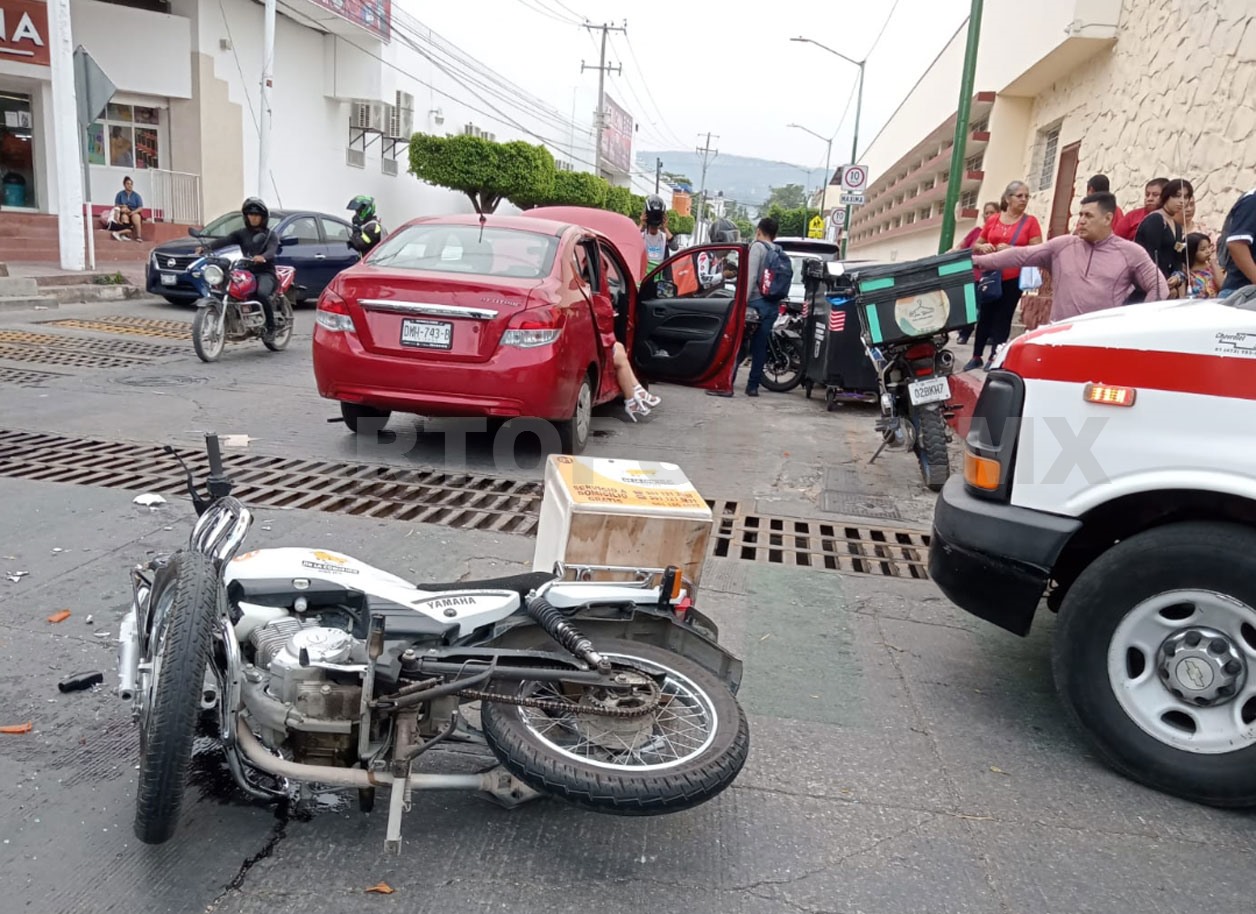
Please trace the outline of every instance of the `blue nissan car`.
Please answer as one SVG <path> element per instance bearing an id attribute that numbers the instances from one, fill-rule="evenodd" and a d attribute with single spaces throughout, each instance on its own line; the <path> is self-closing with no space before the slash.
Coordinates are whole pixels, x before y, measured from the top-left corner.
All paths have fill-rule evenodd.
<path id="1" fill-rule="evenodd" d="M 351 229 L 350 221 L 329 214 L 307 211 L 271 210 L 270 224 L 280 237 L 280 247 L 276 263 L 296 268 L 296 302 L 316 301 L 321 292 L 340 271 L 358 262 L 358 256 L 348 245 Z M 195 252 L 200 242 L 190 237 L 163 243 L 154 248 L 149 257 L 146 269 L 146 287 L 148 292 L 175 304 L 195 302 L 198 296 L 186 268 L 198 258 Z M 222 238 L 243 226 L 243 216 L 238 210 L 217 218 L 204 227 L 200 233 L 211 238 Z"/>

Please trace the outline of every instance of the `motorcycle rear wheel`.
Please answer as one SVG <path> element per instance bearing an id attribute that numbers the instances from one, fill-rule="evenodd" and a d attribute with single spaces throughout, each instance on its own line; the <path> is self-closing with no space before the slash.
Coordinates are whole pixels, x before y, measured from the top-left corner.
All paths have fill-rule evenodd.
<path id="1" fill-rule="evenodd" d="M 911 419 L 914 429 L 914 449 L 924 484 L 933 492 L 942 491 L 950 472 L 945 421 L 937 404 L 930 404 L 912 410 Z"/>
<path id="2" fill-rule="evenodd" d="M 788 392 L 799 386 L 803 379 L 802 351 L 797 341 L 791 338 L 774 336 L 769 343 L 768 355 L 763 368 L 762 387 L 774 392 Z"/>
<path id="3" fill-rule="evenodd" d="M 221 304 L 216 302 L 198 307 L 192 321 L 191 331 L 194 349 L 199 358 L 205 362 L 217 361 L 225 348 L 226 334 L 224 315 Z"/>
<path id="4" fill-rule="evenodd" d="M 210 659 L 214 627 L 219 611 L 219 580 L 211 559 L 197 553 L 180 552 L 162 570 L 150 598 L 155 609 L 167 607 L 154 618 L 154 629 L 149 636 L 151 669 L 146 683 L 140 720 L 140 769 L 133 829 L 138 839 L 147 844 L 160 844 L 170 839 L 175 831 L 182 806 L 200 714 L 205 672 Z"/>
<path id="5" fill-rule="evenodd" d="M 294 318 L 293 309 L 291 304 L 286 296 L 282 296 L 279 301 L 279 305 L 277 317 L 281 318 L 284 326 L 276 332 L 272 340 L 263 339 L 263 344 L 271 351 L 281 351 L 287 347 L 292 338 Z"/>
<path id="6" fill-rule="evenodd" d="M 649 644 L 600 638 L 596 649 L 611 660 L 664 676 L 664 704 L 643 718 L 614 719 L 592 714 L 555 715 L 538 709 L 485 701 L 480 710 L 485 741 L 505 767 L 522 781 L 537 790 L 590 810 L 619 815 L 655 815 L 677 812 L 697 806 L 717 796 L 737 778 L 748 756 L 750 740 L 747 718 L 732 693 L 714 674 L 687 658 Z M 556 683 L 522 682 L 510 694 L 571 700 Z M 495 684 L 493 691 L 509 692 L 503 684 Z M 587 692 L 578 701 L 591 699 Z"/>

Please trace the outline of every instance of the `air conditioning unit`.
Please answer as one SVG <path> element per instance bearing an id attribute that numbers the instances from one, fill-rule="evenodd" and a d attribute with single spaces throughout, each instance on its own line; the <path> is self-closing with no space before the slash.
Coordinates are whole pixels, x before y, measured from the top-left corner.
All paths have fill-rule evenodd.
<path id="1" fill-rule="evenodd" d="M 399 90 L 396 93 L 396 103 L 391 109 L 388 136 L 395 139 L 408 139 L 414 133 L 413 120 L 413 96 Z"/>
<path id="2" fill-rule="evenodd" d="M 388 125 L 387 106 L 382 103 L 361 101 L 355 101 L 352 106 L 350 125 L 354 128 L 369 132 L 383 133 Z"/>

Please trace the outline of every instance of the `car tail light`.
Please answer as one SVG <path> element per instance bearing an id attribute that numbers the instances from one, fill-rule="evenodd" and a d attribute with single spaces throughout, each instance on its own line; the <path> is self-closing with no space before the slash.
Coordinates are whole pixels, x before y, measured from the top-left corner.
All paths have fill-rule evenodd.
<path id="1" fill-rule="evenodd" d="M 501 339 L 501 345 L 522 348 L 533 348 L 551 344 L 557 340 L 561 333 L 561 326 L 558 316 L 549 308 L 519 312 L 510 322 Z"/>
<path id="2" fill-rule="evenodd" d="M 913 368 L 914 374 L 918 376 L 932 375 L 934 368 L 932 361 L 936 353 L 936 347 L 931 343 L 922 343 L 911 347 L 905 353 L 905 358 L 910 362 L 929 360 L 930 364 Z"/>
<path id="3" fill-rule="evenodd" d="M 355 326 L 347 304 L 344 299 L 329 289 L 326 289 L 319 300 L 315 316 L 315 321 L 317 325 L 331 332 L 339 332 L 356 333 Z"/>

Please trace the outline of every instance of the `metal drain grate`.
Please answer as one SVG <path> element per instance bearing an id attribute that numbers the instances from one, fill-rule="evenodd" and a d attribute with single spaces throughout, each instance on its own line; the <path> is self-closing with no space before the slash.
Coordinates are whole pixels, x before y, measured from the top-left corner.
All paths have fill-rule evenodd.
<path id="1" fill-rule="evenodd" d="M 44 386 L 49 382 L 65 377 L 66 375 L 50 372 L 44 372 L 0 367 L 0 384 L 8 384 L 19 387 L 34 388 L 39 388 Z"/>
<path id="2" fill-rule="evenodd" d="M 266 508 L 292 508 L 523 535 L 535 534 L 542 489 L 540 482 L 376 465 L 225 453 L 224 466 L 236 485 L 232 493 L 251 506 Z M 177 496 L 184 494 L 184 482 L 177 463 L 159 447 L 0 430 L 0 476 L 40 481 L 99 486 Z M 203 451 L 176 449 L 200 478 L 207 470 Z"/>
<path id="3" fill-rule="evenodd" d="M 297 509 L 527 536 L 536 535 L 543 488 L 541 482 L 416 468 L 265 456 L 227 451 L 223 463 L 235 484 L 233 494 L 252 507 Z M 711 553 L 717 557 L 794 568 L 926 580 L 929 535 L 921 530 L 887 529 L 816 520 L 743 513 L 738 501 L 708 501 L 715 518 Z M 175 498 L 185 495 L 184 479 L 176 462 L 159 447 L 0 429 L 0 477 L 158 493 Z M 203 449 L 177 449 L 200 480 L 207 471 Z"/>
<path id="4" fill-rule="evenodd" d="M 136 316 L 120 315 L 112 315 L 93 320 L 77 319 L 60 319 L 37 322 L 52 327 L 92 331 L 115 334 L 126 334 L 176 340 L 186 340 L 190 338 L 190 322 L 144 318 Z"/>
<path id="5" fill-rule="evenodd" d="M 921 580 L 926 580 L 930 535 L 922 531 L 880 528 L 813 520 L 741 513 L 737 509 L 725 510 L 716 519 L 713 555 L 772 565 Z"/>
<path id="6" fill-rule="evenodd" d="M 80 352 L 73 350 L 6 344 L 0 344 L 0 359 L 75 368 L 127 368 L 145 364 L 151 364 L 150 360 L 141 358 L 115 357 L 89 352 Z"/>
<path id="7" fill-rule="evenodd" d="M 149 359 L 166 357 L 184 352 L 186 348 L 131 340 L 104 340 L 79 337 L 45 334 L 19 330 L 0 330 L 0 343 L 7 346 L 22 345 L 51 349 L 66 349 L 91 352 L 114 356 L 133 356 Z"/>

